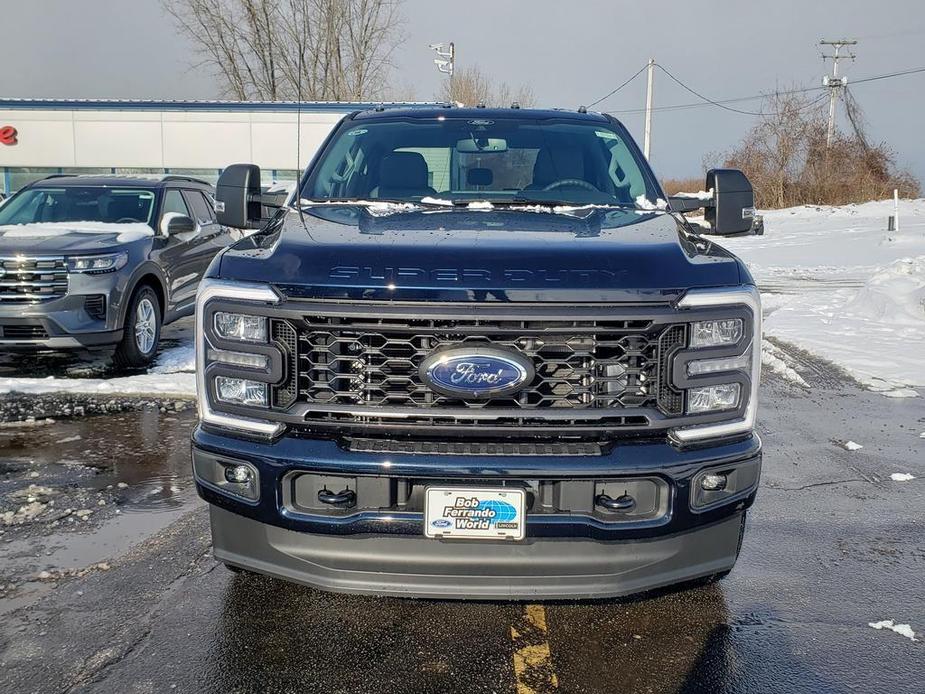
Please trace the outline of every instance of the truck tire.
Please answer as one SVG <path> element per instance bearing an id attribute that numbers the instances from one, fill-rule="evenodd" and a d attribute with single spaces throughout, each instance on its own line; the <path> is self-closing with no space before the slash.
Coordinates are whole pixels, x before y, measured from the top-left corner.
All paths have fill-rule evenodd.
<path id="1" fill-rule="evenodd" d="M 116 349 L 113 359 L 116 366 L 124 368 L 141 368 L 150 364 L 157 352 L 161 329 L 161 314 L 158 296 L 152 287 L 143 284 L 135 290 L 129 303 L 124 326 L 123 337 Z"/>

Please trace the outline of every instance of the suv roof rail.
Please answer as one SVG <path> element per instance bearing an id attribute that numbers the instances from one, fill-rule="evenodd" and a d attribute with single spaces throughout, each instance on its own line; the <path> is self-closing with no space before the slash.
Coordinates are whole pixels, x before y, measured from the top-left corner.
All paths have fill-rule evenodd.
<path id="1" fill-rule="evenodd" d="M 154 182 L 183 181 L 196 183 L 208 186 L 211 185 L 208 181 L 188 175 L 166 173 L 164 174 L 128 174 L 108 173 L 92 174 L 70 173 L 53 173 L 36 180 L 47 180 L 59 178 L 100 178 L 123 179 L 136 179 Z"/>
<path id="2" fill-rule="evenodd" d="M 192 176 L 177 174 L 166 174 L 160 179 L 163 181 L 184 181 L 193 182 L 206 185 L 211 185 L 207 181 Z"/>

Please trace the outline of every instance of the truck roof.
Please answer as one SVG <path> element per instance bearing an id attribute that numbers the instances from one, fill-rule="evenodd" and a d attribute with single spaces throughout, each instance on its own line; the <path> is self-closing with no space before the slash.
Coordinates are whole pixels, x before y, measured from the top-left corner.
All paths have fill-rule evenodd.
<path id="1" fill-rule="evenodd" d="M 413 108 L 394 107 L 373 109 L 357 112 L 351 117 L 356 120 L 393 119 L 397 117 L 412 119 L 433 119 L 441 116 L 456 118 L 479 119 L 505 119 L 534 120 L 557 119 L 583 120 L 603 123 L 607 121 L 606 117 L 600 113 L 581 110 L 561 109 L 494 108 L 480 107 L 457 107 L 451 104 L 444 104 L 430 107 L 421 106 Z"/>

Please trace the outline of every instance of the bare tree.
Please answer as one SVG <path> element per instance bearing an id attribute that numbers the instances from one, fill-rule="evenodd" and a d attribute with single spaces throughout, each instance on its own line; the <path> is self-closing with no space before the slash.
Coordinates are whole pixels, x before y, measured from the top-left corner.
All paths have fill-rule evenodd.
<path id="1" fill-rule="evenodd" d="M 482 103 L 488 106 L 510 106 L 513 102 L 517 102 L 523 107 L 532 107 L 535 103 L 535 97 L 532 88 L 527 85 L 523 85 L 515 89 L 503 82 L 496 87 L 491 79 L 483 72 L 478 65 L 456 71 L 451 79 L 445 80 L 437 96 L 439 100 L 457 102 L 469 106 L 474 106 Z"/>
<path id="2" fill-rule="evenodd" d="M 795 90 L 769 95 L 764 102 L 760 119 L 737 147 L 723 157 L 725 165 L 742 169 L 749 177 L 755 189 L 756 203 L 759 207 L 774 208 L 803 204 L 842 204 L 889 197 L 895 187 L 904 196 L 918 196 L 920 188 L 919 183 L 910 173 L 897 169 L 894 153 L 883 143 L 875 146 L 870 144 L 864 130 L 863 117 L 856 102 L 852 101 L 849 110 L 850 134 L 837 134 L 830 147 L 826 145 L 826 118 L 820 107 L 823 98 L 810 99 Z"/>
<path id="3" fill-rule="evenodd" d="M 392 54 L 401 39 L 401 0 L 162 0 L 166 10 L 174 19 L 179 29 L 191 39 L 204 65 L 211 67 L 220 79 L 225 95 L 241 100 L 281 100 L 302 98 L 312 100 L 359 100 L 376 98 L 386 89 Z"/>

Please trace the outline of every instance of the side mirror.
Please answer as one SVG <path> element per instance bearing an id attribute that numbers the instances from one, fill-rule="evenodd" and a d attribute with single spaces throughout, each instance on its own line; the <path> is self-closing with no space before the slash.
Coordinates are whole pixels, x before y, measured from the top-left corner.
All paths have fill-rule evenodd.
<path id="1" fill-rule="evenodd" d="M 724 235 L 748 232 L 751 228 L 755 214 L 753 189 L 748 179 L 739 169 L 714 169 L 707 172 L 705 190 L 713 190 L 713 205 L 705 207 L 704 219 L 712 227 L 713 234 Z"/>
<path id="2" fill-rule="evenodd" d="M 217 221 L 222 225 L 240 229 L 259 228 L 262 220 L 260 199 L 261 193 L 261 175 L 259 166 L 248 164 L 233 164 L 224 169 L 216 184 L 215 207 Z"/>
<path id="3" fill-rule="evenodd" d="M 196 223 L 189 217 L 180 213 L 174 212 L 170 212 L 165 214 L 161 220 L 160 227 L 160 232 L 162 236 L 168 237 L 175 234 L 195 232 L 197 227 Z"/>

